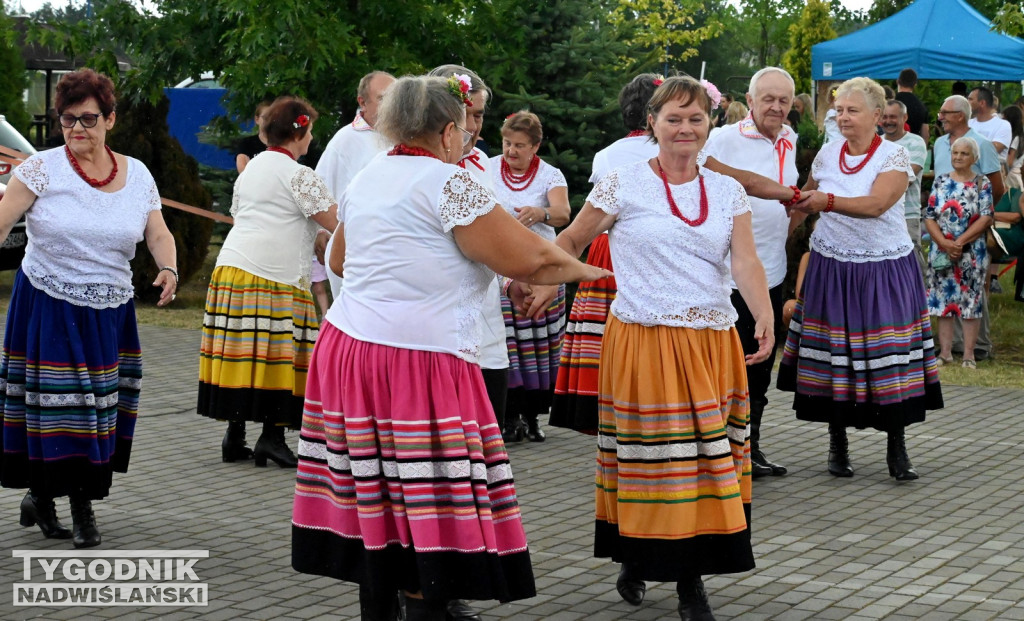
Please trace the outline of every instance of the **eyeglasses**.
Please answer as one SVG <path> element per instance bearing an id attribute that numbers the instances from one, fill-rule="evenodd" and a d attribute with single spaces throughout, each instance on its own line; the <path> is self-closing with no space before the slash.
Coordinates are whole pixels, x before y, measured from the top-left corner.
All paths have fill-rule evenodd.
<path id="1" fill-rule="evenodd" d="M 96 114 L 88 113 L 78 116 L 66 113 L 59 116 L 59 121 L 62 126 L 69 129 L 74 128 L 75 124 L 80 122 L 83 128 L 92 128 L 96 126 L 98 121 L 102 114 Z"/>
<path id="2" fill-rule="evenodd" d="M 463 145 L 464 147 L 470 144 L 470 142 L 473 136 L 473 132 L 471 132 L 461 127 L 456 124 L 455 127 L 463 132 Z"/>
<path id="3" fill-rule="evenodd" d="M 938 113 L 938 114 L 943 115 L 959 113 L 962 111 L 958 110 L 944 110 L 940 109 Z"/>

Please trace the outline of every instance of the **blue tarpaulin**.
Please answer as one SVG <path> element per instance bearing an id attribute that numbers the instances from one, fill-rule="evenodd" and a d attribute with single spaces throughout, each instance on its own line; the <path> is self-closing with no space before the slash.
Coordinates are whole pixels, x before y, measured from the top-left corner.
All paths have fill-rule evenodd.
<path id="1" fill-rule="evenodd" d="M 170 134 L 179 141 L 183 149 L 200 163 L 222 169 L 235 170 L 235 156 L 231 151 L 219 148 L 214 145 L 200 142 L 199 137 L 202 127 L 206 125 L 215 117 L 228 114 L 221 102 L 227 90 L 220 88 L 165 88 L 164 91 L 170 102 L 167 118 Z"/>
<path id="2" fill-rule="evenodd" d="M 877 23 L 840 38 L 812 46 L 812 76 L 814 80 L 841 80 L 861 76 L 879 79 L 895 79 L 903 68 L 913 68 L 921 79 L 1012 81 L 1024 80 L 1024 40 L 992 31 L 990 21 L 963 0 L 917 0 L 901 11 Z"/>

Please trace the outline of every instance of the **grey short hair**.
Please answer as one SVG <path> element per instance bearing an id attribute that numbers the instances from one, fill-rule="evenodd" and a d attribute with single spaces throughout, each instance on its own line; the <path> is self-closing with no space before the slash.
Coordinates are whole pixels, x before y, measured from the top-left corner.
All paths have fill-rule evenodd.
<path id="1" fill-rule="evenodd" d="M 868 106 L 883 111 L 885 106 L 886 100 L 885 93 L 882 87 L 875 81 L 865 77 L 856 77 L 845 81 L 840 85 L 836 91 L 835 99 L 837 100 L 841 97 L 848 96 L 854 93 L 860 93 L 864 98 Z"/>
<path id="2" fill-rule="evenodd" d="M 450 92 L 447 80 L 439 77 L 419 76 L 404 76 L 389 87 L 388 94 L 384 99 L 379 110 L 377 123 L 374 129 L 392 144 L 408 143 L 426 135 L 439 134 L 451 122 L 457 123 L 464 113 L 465 105 Z"/>
<path id="3" fill-rule="evenodd" d="M 903 115 L 906 116 L 908 115 L 908 111 L 904 103 L 896 99 L 889 99 L 886 103 L 887 106 L 897 106 L 900 110 Z"/>
<path id="4" fill-rule="evenodd" d="M 954 95 L 947 97 L 944 101 L 944 103 L 952 103 L 955 108 L 964 115 L 965 122 L 971 118 L 972 112 L 970 104 L 967 98 L 960 95 Z"/>
<path id="5" fill-rule="evenodd" d="M 485 99 L 489 104 L 492 97 L 492 93 L 490 89 L 478 74 L 471 70 L 463 66 L 454 64 L 447 64 L 436 67 L 426 75 L 434 77 L 441 77 L 446 79 L 450 77 L 454 74 L 462 74 L 469 77 L 471 83 L 470 94 L 481 92 L 485 93 Z"/>
<path id="6" fill-rule="evenodd" d="M 365 100 L 369 94 L 369 87 L 372 80 L 379 76 L 383 76 L 394 77 L 389 72 L 377 70 L 378 71 L 373 71 L 363 76 L 360 80 L 357 87 L 357 98 L 361 98 Z"/>
<path id="7" fill-rule="evenodd" d="M 786 70 L 779 67 L 770 66 L 761 69 L 754 74 L 751 78 L 747 92 L 753 97 L 756 98 L 756 86 L 758 81 L 765 75 L 769 73 L 778 73 L 784 76 L 790 85 L 791 92 L 795 95 L 795 83 L 791 75 Z"/>
<path id="8" fill-rule="evenodd" d="M 977 162 L 980 158 L 980 148 L 977 142 L 973 137 L 964 136 L 952 142 L 951 150 L 961 144 L 967 146 L 971 152 L 975 162 Z"/>

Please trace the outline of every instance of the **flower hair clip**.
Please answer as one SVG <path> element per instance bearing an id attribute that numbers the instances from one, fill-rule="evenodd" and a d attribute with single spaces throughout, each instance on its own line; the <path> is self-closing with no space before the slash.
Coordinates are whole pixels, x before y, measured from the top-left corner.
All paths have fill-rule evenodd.
<path id="1" fill-rule="evenodd" d="M 300 114 L 292 124 L 294 129 L 305 127 L 309 124 L 310 120 L 309 116 L 304 114 Z"/>
<path id="2" fill-rule="evenodd" d="M 472 107 L 472 103 L 469 97 L 469 93 L 471 89 L 471 80 L 468 75 L 460 74 L 453 74 L 447 80 L 450 93 L 461 101 L 468 107 Z"/>
<path id="3" fill-rule="evenodd" d="M 706 91 L 712 103 L 711 109 L 714 110 L 719 108 L 722 96 L 720 92 L 716 86 L 707 80 L 701 79 L 700 83 Z"/>
<path id="4" fill-rule="evenodd" d="M 661 86 L 664 82 L 664 77 L 660 75 L 659 75 L 655 77 L 652 81 L 653 86 L 657 87 Z"/>

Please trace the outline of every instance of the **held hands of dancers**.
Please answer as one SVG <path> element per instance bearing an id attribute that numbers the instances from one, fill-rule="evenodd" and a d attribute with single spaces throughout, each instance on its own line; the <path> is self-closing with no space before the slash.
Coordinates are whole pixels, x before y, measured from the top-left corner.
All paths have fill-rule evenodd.
<path id="1" fill-rule="evenodd" d="M 556 298 L 559 290 L 559 285 L 532 285 L 525 281 L 513 280 L 508 286 L 503 288 L 517 311 L 533 319 L 539 319 Z M 567 274 L 565 282 L 586 282 L 614 276 L 612 271 L 580 262 L 576 262 L 573 270 L 574 274 Z"/>
<path id="2" fill-rule="evenodd" d="M 835 196 L 833 194 L 825 193 L 815 190 L 809 190 L 801 193 L 799 200 L 793 204 L 785 205 L 787 215 L 791 215 L 796 212 L 808 215 L 823 212 L 831 212 L 834 207 Z"/>

